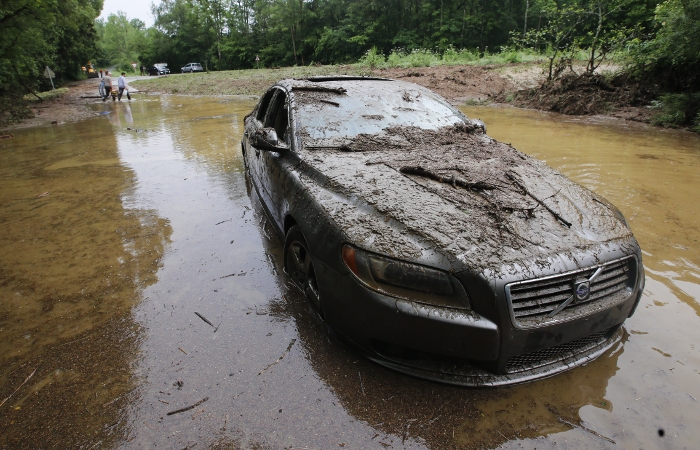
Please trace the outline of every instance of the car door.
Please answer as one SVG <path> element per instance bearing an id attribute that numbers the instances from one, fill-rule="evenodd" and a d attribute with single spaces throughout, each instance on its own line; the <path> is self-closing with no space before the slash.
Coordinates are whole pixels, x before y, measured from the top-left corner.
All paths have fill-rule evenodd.
<path id="1" fill-rule="evenodd" d="M 263 128 L 273 99 L 276 93 L 276 89 L 272 88 L 262 98 L 255 112 L 255 116 L 250 118 L 246 125 L 244 137 L 244 142 L 246 154 L 246 161 L 251 178 L 261 200 L 265 205 L 268 210 L 271 209 L 270 200 L 264 185 L 261 168 L 263 155 L 268 152 L 255 147 L 253 137 L 257 131 Z"/>
<path id="2" fill-rule="evenodd" d="M 286 172 L 285 161 L 289 159 L 288 153 L 292 150 L 292 131 L 290 125 L 290 108 L 287 93 L 281 88 L 277 88 L 265 118 L 264 128 L 274 128 L 280 142 L 285 142 L 289 150 L 280 152 L 270 151 L 262 151 L 260 157 L 260 177 L 269 200 L 269 210 L 279 229 L 283 229 L 284 182 Z"/>

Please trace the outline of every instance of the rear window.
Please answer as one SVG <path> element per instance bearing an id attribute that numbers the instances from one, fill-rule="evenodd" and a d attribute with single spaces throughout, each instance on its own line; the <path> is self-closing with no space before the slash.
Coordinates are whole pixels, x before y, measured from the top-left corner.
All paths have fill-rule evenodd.
<path id="1" fill-rule="evenodd" d="M 343 93 L 328 90 L 342 85 L 331 83 L 323 83 L 319 88 L 324 90 L 295 90 L 295 115 L 300 131 L 302 141 L 306 147 L 331 147 L 342 146 L 360 134 L 376 134 L 387 128 L 398 127 L 417 127 L 425 129 L 435 129 L 464 122 L 464 115 L 440 97 L 425 89 L 412 85 L 396 82 L 381 82 L 369 84 L 366 80 L 354 83 L 342 83 Z"/>

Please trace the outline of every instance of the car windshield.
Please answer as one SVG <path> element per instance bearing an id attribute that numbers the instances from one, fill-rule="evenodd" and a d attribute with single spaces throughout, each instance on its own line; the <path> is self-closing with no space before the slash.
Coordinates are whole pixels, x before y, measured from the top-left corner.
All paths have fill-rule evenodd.
<path id="1" fill-rule="evenodd" d="M 378 81 L 363 80 L 338 83 L 313 83 L 293 88 L 295 95 L 295 116 L 300 132 L 300 136 L 305 147 L 335 147 L 344 145 L 360 134 L 376 134 L 388 128 L 399 127 L 418 127 L 424 129 L 435 129 L 464 122 L 465 116 L 441 98 L 429 91 L 416 86 L 394 81 Z"/>

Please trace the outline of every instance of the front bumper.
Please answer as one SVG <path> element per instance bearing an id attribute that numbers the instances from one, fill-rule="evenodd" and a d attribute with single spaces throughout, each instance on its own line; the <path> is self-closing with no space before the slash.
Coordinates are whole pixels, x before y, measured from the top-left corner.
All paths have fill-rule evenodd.
<path id="1" fill-rule="evenodd" d="M 343 274 L 335 271 L 319 261 L 314 262 L 326 320 L 334 330 L 349 340 L 372 360 L 383 366 L 418 377 L 450 384 L 469 386 L 498 386 L 522 383 L 554 375 L 587 363 L 596 358 L 620 341 L 622 333 L 620 326 L 630 314 L 641 295 L 641 289 L 637 289 L 628 299 L 612 308 L 606 309 L 576 320 L 530 330 L 516 329 L 511 322 L 504 299 L 490 291 L 492 311 L 484 311 L 488 317 L 473 312 L 428 306 L 384 295 L 366 288 L 348 273 Z M 480 297 L 489 295 L 488 286 L 482 286 Z M 470 284 L 470 294 L 473 298 L 474 286 Z"/>

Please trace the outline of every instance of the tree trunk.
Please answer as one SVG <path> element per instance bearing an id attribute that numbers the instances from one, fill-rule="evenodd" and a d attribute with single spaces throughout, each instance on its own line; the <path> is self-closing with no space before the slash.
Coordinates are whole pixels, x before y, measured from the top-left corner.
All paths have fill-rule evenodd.
<path id="1" fill-rule="evenodd" d="M 295 39 L 294 30 L 294 26 L 293 24 L 290 28 L 292 39 L 293 50 L 295 62 L 295 65 L 299 65 L 298 64 L 296 49 Z"/>
<path id="2" fill-rule="evenodd" d="M 529 0 L 526 0 L 526 6 L 524 19 L 523 38 L 524 40 L 527 30 L 527 23 L 529 8 Z"/>
<path id="3" fill-rule="evenodd" d="M 598 25 L 593 40 L 591 44 L 591 51 L 590 56 L 586 70 L 588 74 L 592 75 L 596 68 L 595 63 L 595 53 L 597 46 L 600 32 L 602 28 L 602 24 L 603 18 L 601 4 L 600 0 L 597 2 L 598 6 Z"/>

